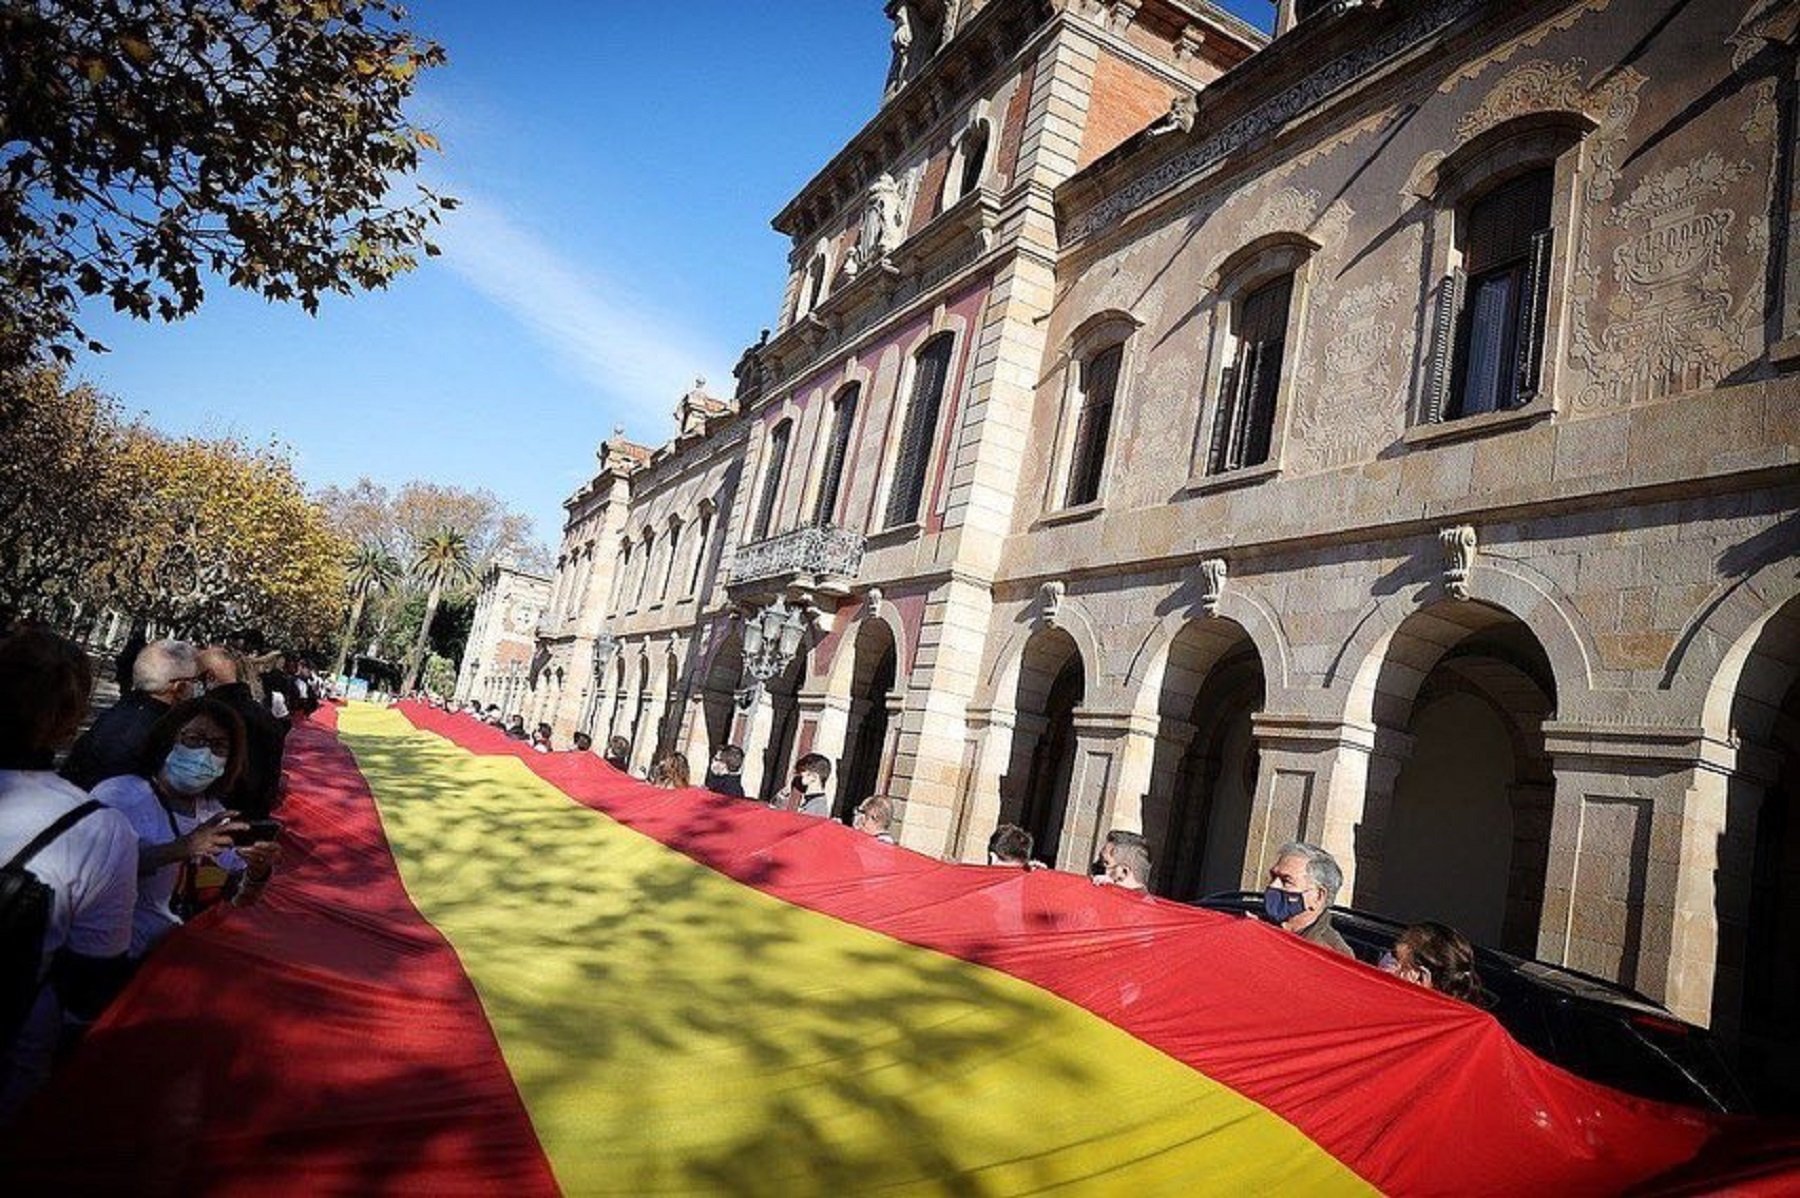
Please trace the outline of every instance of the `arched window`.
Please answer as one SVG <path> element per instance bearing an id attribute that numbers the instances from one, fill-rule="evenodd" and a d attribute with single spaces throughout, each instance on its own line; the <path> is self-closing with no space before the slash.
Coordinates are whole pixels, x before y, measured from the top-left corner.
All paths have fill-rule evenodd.
<path id="1" fill-rule="evenodd" d="M 643 605 L 650 575 L 652 571 L 653 557 L 655 545 L 655 535 L 653 530 L 646 530 L 642 537 L 641 559 L 635 593 L 633 608 L 637 608 Z"/>
<path id="2" fill-rule="evenodd" d="M 676 568 L 682 528 L 682 523 L 678 517 L 671 517 L 669 524 L 669 530 L 666 540 L 664 568 L 659 582 L 658 599 L 663 601 L 667 598 Z"/>
<path id="3" fill-rule="evenodd" d="M 816 525 L 830 524 L 834 518 L 859 399 L 860 385 L 852 384 L 840 391 L 834 403 L 829 438 L 813 520 Z"/>
<path id="4" fill-rule="evenodd" d="M 965 138 L 959 199 L 977 190 L 986 172 L 990 137 L 988 121 L 977 121 L 971 128 Z"/>
<path id="5" fill-rule="evenodd" d="M 945 332 L 934 336 L 920 351 L 915 360 L 911 393 L 907 408 L 887 506 L 886 525 L 893 528 L 918 519 L 932 447 L 948 379 L 953 341 L 952 334 Z"/>
<path id="6" fill-rule="evenodd" d="M 1213 426 L 1207 473 L 1215 475 L 1269 461 L 1281 374 L 1284 363 L 1294 276 L 1289 272 L 1255 288 L 1231 306 L 1232 358 L 1222 373 Z"/>
<path id="7" fill-rule="evenodd" d="M 792 433 L 792 420 L 785 420 L 776 426 L 770 436 L 761 493 L 752 533 L 752 540 L 762 540 L 768 536 L 775 512 Z"/>
<path id="8" fill-rule="evenodd" d="M 1540 168 L 1501 184 L 1469 206 L 1458 239 L 1462 259 L 1440 289 L 1435 323 L 1439 332 L 1431 372 L 1436 385 L 1428 399 L 1426 420 L 1450 420 L 1523 406 L 1537 395 L 1542 354 L 1553 235 L 1551 216 L 1554 171 Z"/>
<path id="9" fill-rule="evenodd" d="M 611 612 L 615 614 L 620 610 L 625 592 L 626 583 L 632 562 L 632 544 L 627 538 L 622 543 L 618 556 L 613 583 L 610 605 Z"/>
<path id="10" fill-rule="evenodd" d="M 713 512 L 710 505 L 702 505 L 698 528 L 694 541 L 694 554 L 691 574 L 685 594 L 691 596 L 698 591 L 709 546 L 713 520 Z"/>
<path id="11" fill-rule="evenodd" d="M 828 267 L 825 252 L 821 249 L 812 257 L 802 282 L 801 292 L 796 307 L 796 319 L 805 315 L 818 305 L 825 297 Z"/>
<path id="12" fill-rule="evenodd" d="M 1096 501 L 1099 497 L 1124 350 L 1124 343 L 1116 343 L 1092 353 L 1079 367 L 1079 395 L 1065 504 L 1071 508 Z"/>

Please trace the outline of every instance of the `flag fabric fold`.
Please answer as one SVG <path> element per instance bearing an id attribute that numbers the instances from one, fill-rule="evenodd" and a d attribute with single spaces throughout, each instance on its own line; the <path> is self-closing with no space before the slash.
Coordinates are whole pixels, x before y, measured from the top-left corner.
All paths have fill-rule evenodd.
<path id="1" fill-rule="evenodd" d="M 654 791 L 584 754 L 540 754 L 462 717 L 408 704 L 399 711 L 348 708 L 337 734 L 314 728 L 294 738 L 287 862 L 263 905 L 209 915 L 170 939 L 33 1109 L 9 1153 L 22 1179 L 137 1192 L 851 1193 L 869 1191 L 1239 1193 L 1275 1187 L 1309 1193 L 1597 1194 L 1701 1187 L 1730 1176 L 1748 1192 L 1777 1193 L 1795 1180 L 1793 1144 L 1757 1126 L 1646 1102 L 1576 1079 L 1521 1050 L 1490 1017 L 1255 923 L 1091 885 L 1077 876 L 946 864 L 827 823 L 697 791 Z"/>

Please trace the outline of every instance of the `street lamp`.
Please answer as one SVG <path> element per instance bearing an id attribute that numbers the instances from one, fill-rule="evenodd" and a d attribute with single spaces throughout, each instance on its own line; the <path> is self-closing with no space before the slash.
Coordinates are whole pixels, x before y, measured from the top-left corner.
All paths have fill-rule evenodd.
<path id="1" fill-rule="evenodd" d="M 744 672 L 750 683 L 737 693 L 740 709 L 749 710 L 769 682 L 786 671 L 802 648 L 811 614 L 809 609 L 789 604 L 783 596 L 744 620 L 743 637 Z"/>

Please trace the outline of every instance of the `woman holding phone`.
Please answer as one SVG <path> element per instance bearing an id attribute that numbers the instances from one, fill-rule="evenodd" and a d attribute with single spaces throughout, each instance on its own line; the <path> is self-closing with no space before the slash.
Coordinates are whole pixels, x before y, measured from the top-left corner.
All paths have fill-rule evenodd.
<path id="1" fill-rule="evenodd" d="M 124 813 L 139 838 L 138 893 L 129 955 L 140 960 L 168 933 L 221 896 L 240 906 L 256 901 L 269 879 L 279 852 L 274 827 L 253 826 L 223 807 L 217 796 L 228 793 L 245 766 L 245 734 L 241 718 L 228 705 L 204 697 L 177 704 L 153 727 L 137 772 L 108 779 L 93 788 L 92 797 Z"/>

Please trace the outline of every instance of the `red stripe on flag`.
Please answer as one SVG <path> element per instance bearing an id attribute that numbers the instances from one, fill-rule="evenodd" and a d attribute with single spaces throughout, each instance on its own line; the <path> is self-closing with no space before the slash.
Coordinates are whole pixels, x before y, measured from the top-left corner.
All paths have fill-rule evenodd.
<path id="1" fill-rule="evenodd" d="M 1743 1137 L 1739 1123 L 1635 1098 L 1575 1077 L 1527 1052 L 1486 1012 L 1410 985 L 1257 922 L 1100 887 L 1070 874 L 955 865 L 883 844 L 842 826 L 697 791 L 655 791 L 584 753 L 543 754 L 465 717 L 407 704 L 411 722 L 478 753 L 513 755 L 570 796 L 740 882 L 800 906 L 1026 980 L 1079 1005 L 1277 1113 L 1381 1190 L 1397 1193 L 1616 1194 L 1691 1161 L 1725 1129 Z M 1800 1173 L 1792 1142 L 1774 1149 L 1775 1175 L 1791 1183 Z M 1767 1147 L 1780 1142 L 1752 1129 L 1747 1140 Z"/>
<path id="2" fill-rule="evenodd" d="M 206 914 L 165 942 L 23 1119 L 0 1171 L 19 1193 L 374 1193 L 551 1195 L 558 1189 L 480 1003 L 450 944 L 418 913 L 405 892 L 365 782 L 350 755 L 331 735 L 336 713 L 322 708 L 317 729 L 298 725 L 289 740 L 283 869 L 259 905 Z"/>

